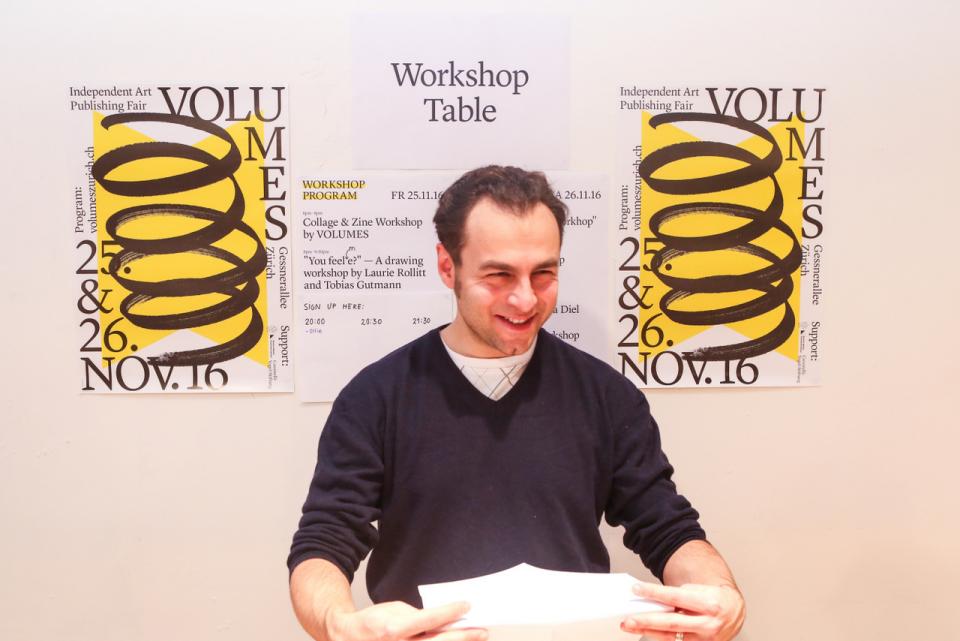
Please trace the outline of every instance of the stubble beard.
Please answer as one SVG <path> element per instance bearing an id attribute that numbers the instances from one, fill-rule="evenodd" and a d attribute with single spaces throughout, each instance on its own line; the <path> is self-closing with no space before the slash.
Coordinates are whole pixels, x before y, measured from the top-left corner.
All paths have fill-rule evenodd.
<path id="1" fill-rule="evenodd" d="M 519 347 L 507 348 L 500 339 L 493 328 L 492 323 L 497 323 L 496 319 L 491 319 L 490 331 L 486 332 L 472 324 L 467 315 L 463 313 L 460 301 L 461 286 L 459 277 L 455 276 L 454 281 L 454 293 L 458 301 L 457 312 L 465 327 L 473 337 L 481 343 L 496 350 L 505 356 L 511 356 L 521 353 L 529 348 L 529 344 L 523 348 Z"/>

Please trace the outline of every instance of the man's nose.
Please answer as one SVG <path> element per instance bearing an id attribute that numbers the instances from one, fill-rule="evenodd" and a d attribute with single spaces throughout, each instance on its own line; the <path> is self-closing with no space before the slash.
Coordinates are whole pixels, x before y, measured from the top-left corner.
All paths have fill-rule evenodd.
<path id="1" fill-rule="evenodd" d="M 532 311 L 536 304 L 537 300 L 536 294 L 529 279 L 521 277 L 517 279 L 516 285 L 508 298 L 508 303 L 520 311 L 525 313 Z"/>

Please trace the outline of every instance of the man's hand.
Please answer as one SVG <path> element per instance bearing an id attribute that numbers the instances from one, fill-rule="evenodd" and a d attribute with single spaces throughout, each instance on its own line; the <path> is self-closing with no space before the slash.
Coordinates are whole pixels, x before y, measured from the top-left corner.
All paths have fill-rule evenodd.
<path id="1" fill-rule="evenodd" d="M 296 566 L 291 576 L 291 598 L 298 620 L 315 641 L 404 641 L 412 638 L 442 641 L 484 641 L 487 637 L 486 631 L 481 629 L 437 630 L 463 617 L 470 605 L 462 602 L 421 610 L 402 602 L 382 603 L 357 611 L 352 601 L 349 581 L 338 567 L 325 559 L 307 559 Z"/>
<path id="2" fill-rule="evenodd" d="M 327 637 L 333 641 L 403 641 L 410 639 L 440 641 L 486 641 L 487 631 L 479 629 L 438 630 L 462 617 L 470 608 L 465 601 L 427 609 L 417 609 L 403 602 L 396 601 L 374 605 L 358 611 L 329 611 L 327 618 Z"/>
<path id="3" fill-rule="evenodd" d="M 683 641 L 727 641 L 735 636 L 742 626 L 745 615 L 744 599 L 735 587 L 728 585 L 717 586 L 711 585 L 687 584 L 677 587 L 663 586 L 651 583 L 639 583 L 634 586 L 634 591 L 638 596 L 676 607 L 677 612 L 669 613 L 656 612 L 632 615 L 621 623 L 621 628 L 627 632 L 641 634 L 646 638 L 658 641 L 676 641 L 679 632 L 683 633 Z"/>

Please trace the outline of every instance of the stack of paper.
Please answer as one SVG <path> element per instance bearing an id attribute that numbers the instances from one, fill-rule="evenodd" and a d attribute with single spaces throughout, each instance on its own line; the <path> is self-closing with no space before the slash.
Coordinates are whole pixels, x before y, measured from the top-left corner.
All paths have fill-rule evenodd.
<path id="1" fill-rule="evenodd" d="M 472 609 L 450 628 L 481 627 L 490 631 L 490 641 L 611 641 L 638 638 L 620 630 L 619 624 L 629 614 L 654 611 L 672 611 L 671 607 L 635 596 L 630 588 L 638 581 L 626 573 L 605 574 L 553 571 L 522 564 L 500 572 L 466 580 L 418 586 L 425 608 L 457 601 L 468 601 Z"/>

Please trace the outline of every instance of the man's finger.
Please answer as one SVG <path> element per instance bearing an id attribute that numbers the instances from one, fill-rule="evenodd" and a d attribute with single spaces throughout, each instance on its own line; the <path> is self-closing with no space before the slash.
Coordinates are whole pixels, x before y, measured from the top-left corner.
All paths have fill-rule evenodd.
<path id="1" fill-rule="evenodd" d="M 709 595 L 688 588 L 680 587 L 665 586 L 641 581 L 633 586 L 634 593 L 641 597 L 653 600 L 685 610 L 712 615 L 716 615 L 719 611 L 720 605 L 716 598 Z"/>
<path id="2" fill-rule="evenodd" d="M 401 638 L 409 637 L 441 627 L 461 618 L 471 608 L 467 602 L 455 602 L 452 603 L 416 611 L 392 632 Z"/>
<path id="3" fill-rule="evenodd" d="M 675 641 L 677 632 L 671 631 L 663 631 L 640 628 L 635 625 L 633 621 L 627 619 L 621 623 L 621 629 L 627 633 L 641 636 L 641 641 Z M 695 637 L 691 631 L 684 631 L 685 635 L 685 641 L 695 641 L 700 637 Z"/>
<path id="4" fill-rule="evenodd" d="M 672 632 L 663 632 L 648 630 L 641 631 L 635 631 L 631 632 L 640 635 L 642 631 L 642 641 L 675 641 L 676 637 L 676 633 Z M 694 636 L 690 633 L 686 633 L 683 641 L 696 641 L 699 637 Z"/>
<path id="5" fill-rule="evenodd" d="M 485 641 L 488 637 L 488 632 L 484 629 L 464 629 L 450 630 L 427 634 L 416 638 L 428 641 Z"/>
<path id="6" fill-rule="evenodd" d="M 673 613 L 644 613 L 630 616 L 625 620 L 627 628 L 633 628 L 648 631 L 658 631 L 674 633 L 678 632 L 693 633 L 703 633 L 707 632 L 712 621 L 710 617 L 695 616 Z"/>

